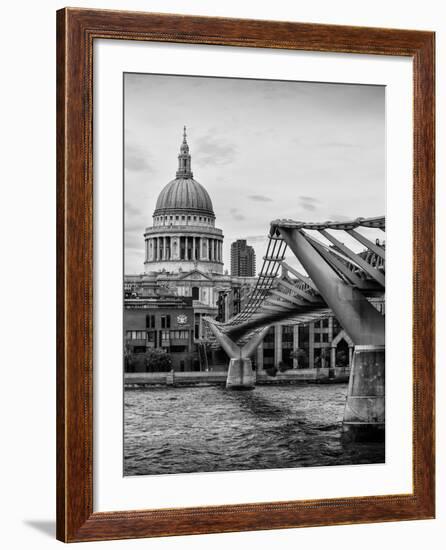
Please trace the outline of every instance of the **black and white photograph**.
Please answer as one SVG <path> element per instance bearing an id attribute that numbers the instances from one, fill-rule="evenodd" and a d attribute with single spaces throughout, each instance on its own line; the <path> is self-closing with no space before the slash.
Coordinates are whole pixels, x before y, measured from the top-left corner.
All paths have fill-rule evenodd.
<path id="1" fill-rule="evenodd" d="M 124 99 L 124 263 L 123 316 L 124 425 L 123 442 L 124 476 L 173 474 L 385 463 L 385 267 L 386 233 L 385 86 L 130 73 L 123 74 Z"/>

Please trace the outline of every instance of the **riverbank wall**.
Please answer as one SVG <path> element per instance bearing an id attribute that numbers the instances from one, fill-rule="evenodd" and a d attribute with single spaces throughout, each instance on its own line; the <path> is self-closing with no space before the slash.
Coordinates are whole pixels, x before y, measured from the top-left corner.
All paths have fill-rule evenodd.
<path id="1" fill-rule="evenodd" d="M 129 388 L 134 387 L 166 386 L 185 387 L 217 385 L 226 385 L 227 372 L 221 371 L 208 371 L 206 372 L 180 372 L 158 373 L 124 373 L 124 385 Z M 284 385 L 316 383 L 348 383 L 350 368 L 339 367 L 334 369 L 323 368 L 307 369 L 293 369 L 283 372 L 279 372 L 274 376 L 270 376 L 264 371 L 257 372 L 255 385 Z"/>

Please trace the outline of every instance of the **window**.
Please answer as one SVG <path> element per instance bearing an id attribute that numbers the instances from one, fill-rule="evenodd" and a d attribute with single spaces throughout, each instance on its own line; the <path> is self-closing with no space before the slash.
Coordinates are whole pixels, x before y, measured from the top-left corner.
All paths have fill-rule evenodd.
<path id="1" fill-rule="evenodd" d="M 155 328 L 155 315 L 146 315 L 146 328 Z"/>
<path id="2" fill-rule="evenodd" d="M 170 332 L 170 337 L 173 339 L 188 339 L 188 331 L 186 330 L 173 330 L 171 331 Z"/>
<path id="3" fill-rule="evenodd" d="M 144 331 L 126 331 L 126 338 L 130 340 L 145 340 L 146 338 L 146 332 Z"/>
<path id="4" fill-rule="evenodd" d="M 292 326 L 287 325 L 282 327 L 282 339 L 283 343 L 292 343 L 293 341 L 293 326 Z"/>
<path id="5" fill-rule="evenodd" d="M 165 315 L 161 317 L 161 328 L 166 329 L 166 328 L 170 328 L 170 315 Z"/>
<path id="6" fill-rule="evenodd" d="M 192 299 L 195 300 L 199 300 L 199 287 L 192 287 Z"/>

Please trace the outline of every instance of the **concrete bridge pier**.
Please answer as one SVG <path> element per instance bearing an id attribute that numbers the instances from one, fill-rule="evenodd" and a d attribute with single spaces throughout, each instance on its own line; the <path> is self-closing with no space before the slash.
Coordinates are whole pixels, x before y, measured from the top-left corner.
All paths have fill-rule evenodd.
<path id="1" fill-rule="evenodd" d="M 357 441 L 366 440 L 370 441 L 377 440 L 383 440 L 385 435 L 385 346 L 357 345 L 354 352 L 347 397 L 344 413 L 343 430 L 343 435 L 346 441 L 353 440 Z"/>
<path id="2" fill-rule="evenodd" d="M 247 342 L 243 345 L 238 345 L 226 334 L 221 331 L 216 323 L 211 318 L 205 318 L 209 325 L 217 340 L 230 358 L 226 384 L 226 389 L 237 390 L 251 390 L 255 388 L 256 374 L 253 369 L 250 357 L 263 339 L 269 329 L 269 325 L 251 334 Z"/>
<path id="3" fill-rule="evenodd" d="M 256 380 L 256 374 L 252 367 L 252 363 L 250 358 L 231 358 L 228 369 L 228 373 L 226 383 L 226 388 L 234 390 L 250 390 L 254 389 Z"/>

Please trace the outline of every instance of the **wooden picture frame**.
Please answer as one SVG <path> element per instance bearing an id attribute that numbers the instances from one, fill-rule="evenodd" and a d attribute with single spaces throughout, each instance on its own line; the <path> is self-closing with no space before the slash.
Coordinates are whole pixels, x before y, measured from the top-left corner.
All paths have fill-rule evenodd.
<path id="1" fill-rule="evenodd" d="M 434 469 L 434 32 L 217 18 L 65 8 L 57 12 L 57 539 L 67 542 L 193 534 L 433 518 L 435 505 Z M 414 104 L 413 259 L 413 492 L 409 494 L 295 501 L 174 509 L 93 512 L 93 223 L 93 148 L 92 144 L 93 42 L 100 39 L 170 42 L 329 52 L 340 52 L 408 57 L 412 59 Z"/>

